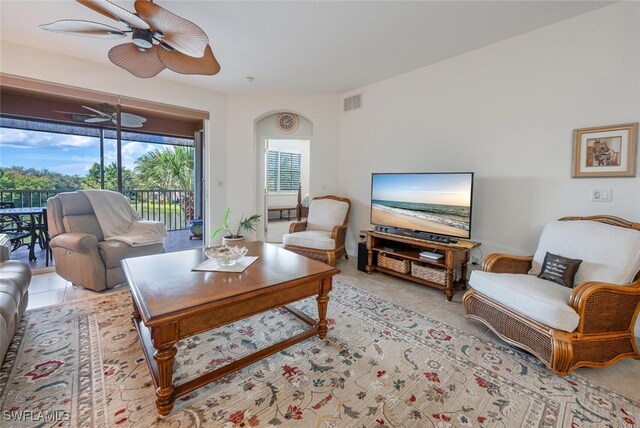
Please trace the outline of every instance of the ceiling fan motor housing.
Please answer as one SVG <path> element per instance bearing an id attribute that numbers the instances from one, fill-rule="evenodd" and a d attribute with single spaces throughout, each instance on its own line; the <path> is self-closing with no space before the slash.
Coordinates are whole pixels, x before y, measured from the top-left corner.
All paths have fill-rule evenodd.
<path id="1" fill-rule="evenodd" d="M 136 28 L 133 28 L 132 41 L 139 48 L 144 50 L 149 49 L 153 46 L 152 39 L 152 32 L 149 30 L 144 30 Z"/>

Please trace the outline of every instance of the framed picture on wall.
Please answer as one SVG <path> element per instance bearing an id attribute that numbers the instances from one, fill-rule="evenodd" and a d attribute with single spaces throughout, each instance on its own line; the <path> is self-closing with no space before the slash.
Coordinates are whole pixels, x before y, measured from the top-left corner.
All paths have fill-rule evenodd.
<path id="1" fill-rule="evenodd" d="M 625 124 L 578 129 L 574 130 L 573 169 L 572 177 L 635 177 L 636 159 L 636 145 L 638 129 L 638 123 Z"/>

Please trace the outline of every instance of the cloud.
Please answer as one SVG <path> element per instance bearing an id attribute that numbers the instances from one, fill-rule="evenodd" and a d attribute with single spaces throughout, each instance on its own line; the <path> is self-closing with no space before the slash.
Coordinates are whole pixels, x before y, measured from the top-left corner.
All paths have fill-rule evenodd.
<path id="1" fill-rule="evenodd" d="M 94 163 L 99 162 L 99 158 L 91 156 L 62 156 L 42 154 L 37 152 L 31 152 L 22 158 L 20 164 L 27 167 L 43 168 L 53 172 L 71 175 L 78 175 L 82 176 L 86 174 Z"/>
<path id="2" fill-rule="evenodd" d="M 0 128 L 0 155 L 2 159 L 2 164 L 13 164 L 26 167 L 45 168 L 58 173 L 84 175 L 94 163 L 100 163 L 99 151 L 100 143 L 98 138 L 50 133 L 46 132 Z M 133 169 L 138 158 L 162 146 L 155 144 L 145 143 L 134 141 L 123 141 L 122 148 L 122 158 L 123 166 L 128 169 Z M 105 166 L 116 162 L 116 141 L 112 139 L 104 139 L 104 156 Z"/>
<path id="3" fill-rule="evenodd" d="M 89 164 L 85 162 L 75 162 L 77 163 L 58 164 L 48 169 L 54 172 L 69 175 L 78 175 L 82 177 L 88 172 L 90 168 L 93 164 L 93 162 Z"/>
<path id="4" fill-rule="evenodd" d="M 16 144 L 7 143 L 0 141 L 1 144 L 2 142 L 2 148 L 5 149 L 9 148 L 20 149 L 28 149 L 32 148 L 27 146 Z"/>
<path id="5" fill-rule="evenodd" d="M 0 142 L 3 146 L 15 148 L 32 149 L 36 149 L 45 147 L 63 149 L 99 147 L 99 139 L 94 137 L 79 136 L 75 135 L 59 134 L 46 132 L 25 130 L 6 128 L 0 128 Z"/>
<path id="6" fill-rule="evenodd" d="M 135 165 L 135 161 L 144 155 L 155 150 L 159 146 L 156 144 L 143 143 L 134 141 L 135 142 L 123 142 L 122 147 L 122 163 L 125 168 L 129 169 L 133 169 Z M 108 165 L 116 162 L 116 141 L 111 139 L 105 139 L 105 164 Z"/>
<path id="7" fill-rule="evenodd" d="M 150 144 L 137 142 L 132 142 L 128 143 L 123 143 L 122 148 L 122 158 L 123 166 L 127 168 L 133 168 L 135 165 L 135 161 L 147 153 L 154 151 L 156 147 Z"/>

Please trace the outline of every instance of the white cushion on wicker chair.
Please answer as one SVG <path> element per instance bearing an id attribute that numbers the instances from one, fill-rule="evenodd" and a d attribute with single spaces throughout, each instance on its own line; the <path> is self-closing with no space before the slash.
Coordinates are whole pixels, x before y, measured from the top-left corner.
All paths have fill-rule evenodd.
<path id="1" fill-rule="evenodd" d="M 579 316 L 568 304 L 569 297 L 573 289 L 530 275 L 522 274 L 495 273 L 480 271 L 473 271 L 470 278 L 469 284 L 477 291 L 490 298 L 527 317 L 553 328 L 571 332 L 575 330 L 579 322 Z"/>
<path id="2" fill-rule="evenodd" d="M 332 199 L 313 199 L 310 204 L 309 209 L 309 213 L 307 221 L 307 230 L 332 231 L 333 227 L 337 225 L 342 225 L 345 221 L 346 216 L 349 208 L 349 204 L 345 202 Z"/>
<path id="3" fill-rule="evenodd" d="M 640 231 L 605 224 L 593 221 L 555 221 L 546 225 L 541 236 L 529 273 L 535 275 L 539 274 L 546 252 L 552 253 L 564 257 L 583 260 L 574 279 L 576 285 L 586 281 L 598 281 L 616 284 L 627 284 L 631 282 L 634 276 L 640 269 Z"/>
<path id="4" fill-rule="evenodd" d="M 335 240 L 331 238 L 331 233 L 326 231 L 316 230 L 307 230 L 283 235 L 283 244 L 286 245 L 303 247 L 321 250 L 335 250 Z"/>

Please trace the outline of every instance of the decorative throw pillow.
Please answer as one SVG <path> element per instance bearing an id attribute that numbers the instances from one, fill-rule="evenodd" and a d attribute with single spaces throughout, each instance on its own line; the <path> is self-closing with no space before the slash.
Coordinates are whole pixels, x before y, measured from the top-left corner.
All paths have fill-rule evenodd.
<path id="1" fill-rule="evenodd" d="M 575 277 L 582 260 L 578 259 L 571 259 L 556 255 L 546 251 L 546 253 L 539 277 L 543 279 L 552 281 L 567 287 L 573 289 Z"/>

